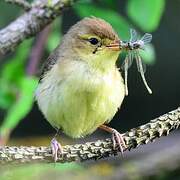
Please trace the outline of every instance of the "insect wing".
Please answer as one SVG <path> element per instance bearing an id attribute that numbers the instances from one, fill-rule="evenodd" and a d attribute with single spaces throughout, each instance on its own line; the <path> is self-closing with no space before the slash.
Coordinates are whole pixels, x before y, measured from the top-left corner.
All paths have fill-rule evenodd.
<path id="1" fill-rule="evenodd" d="M 134 57 L 134 52 L 128 52 L 128 67 L 129 69 L 131 65 L 132 65 Z"/>
<path id="2" fill-rule="evenodd" d="M 145 35 L 139 40 L 141 41 L 145 42 L 143 43 L 146 44 L 150 43 L 152 39 L 152 35 L 148 33 L 143 34 Z"/>
<path id="3" fill-rule="evenodd" d="M 138 71 L 139 71 L 142 78 L 144 84 L 150 94 L 152 94 L 152 91 L 148 85 L 146 79 L 145 78 L 142 62 L 142 60 L 137 50 L 135 56 L 137 67 L 138 67 Z"/>
<path id="4" fill-rule="evenodd" d="M 134 42 L 137 41 L 137 34 L 136 30 L 132 29 L 130 29 L 130 42 Z"/>
<path id="5" fill-rule="evenodd" d="M 130 53 L 128 53 L 123 63 L 122 67 L 124 71 L 125 85 L 125 93 L 127 97 L 128 93 L 128 85 L 127 80 L 128 76 L 129 62 L 129 58 L 130 54 L 129 56 Z"/>
<path id="6" fill-rule="evenodd" d="M 123 63 L 121 66 L 122 69 L 125 70 L 129 69 L 133 62 L 134 54 L 132 52 L 128 51 L 128 54 L 127 54 Z"/>
<path id="7" fill-rule="evenodd" d="M 146 71 L 146 65 L 141 59 L 140 55 L 138 51 L 135 51 L 135 58 L 138 71 L 139 72 L 141 73 L 141 70 L 144 74 Z"/>

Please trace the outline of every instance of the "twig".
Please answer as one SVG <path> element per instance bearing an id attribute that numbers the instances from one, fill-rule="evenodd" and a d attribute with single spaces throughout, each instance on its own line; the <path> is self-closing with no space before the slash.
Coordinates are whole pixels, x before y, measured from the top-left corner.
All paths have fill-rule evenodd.
<path id="1" fill-rule="evenodd" d="M 29 38 L 33 36 L 37 33 L 41 31 L 46 25 L 52 22 L 55 18 L 61 14 L 64 9 L 70 7 L 73 3 L 77 1 L 78 0 L 50 0 L 50 3 L 48 3 L 48 0 L 34 0 L 31 10 L 28 11 L 11 23 L 6 27 L 4 29 L 0 30 L 0 56 L 1 54 L 5 54 L 8 52 L 12 50 L 20 43 L 25 39 Z"/>
<path id="2" fill-rule="evenodd" d="M 123 150 L 129 150 L 143 144 L 147 144 L 148 142 L 152 141 L 156 138 L 160 137 L 164 135 L 168 135 L 171 130 L 177 129 L 180 125 L 180 108 L 177 109 L 161 116 L 155 119 L 144 125 L 139 126 L 138 128 L 134 128 L 124 134 L 123 135 L 125 141 L 128 148 Z M 94 159 L 95 160 L 112 156 L 118 154 L 119 150 L 112 150 L 112 144 L 111 139 L 104 140 L 98 140 L 94 142 L 89 142 L 84 144 L 68 145 L 63 147 L 64 151 L 63 156 L 58 155 L 58 162 L 70 162 L 79 160 L 81 161 Z M 51 149 L 48 147 L 6 147 L 0 147 L 0 163 L 15 162 L 53 162 L 52 158 Z"/>
<path id="3" fill-rule="evenodd" d="M 31 9 L 31 4 L 24 0 L 5 0 L 5 2 L 15 4 L 21 7 L 25 10 L 27 11 Z"/>
<path id="4" fill-rule="evenodd" d="M 28 66 L 27 64 L 27 68 L 26 70 L 28 75 L 36 75 L 39 63 L 42 57 L 44 51 L 44 47 L 48 38 L 48 37 L 50 30 L 50 26 L 48 26 L 41 32 L 40 33 L 37 37 L 34 45 L 32 48 L 30 56 Z"/>

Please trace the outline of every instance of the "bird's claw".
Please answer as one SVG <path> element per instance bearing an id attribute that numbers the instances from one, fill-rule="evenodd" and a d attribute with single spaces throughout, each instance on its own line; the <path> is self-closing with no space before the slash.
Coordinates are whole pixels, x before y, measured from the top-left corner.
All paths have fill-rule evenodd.
<path id="1" fill-rule="evenodd" d="M 63 152 L 63 149 L 61 145 L 56 139 L 57 138 L 53 138 L 51 141 L 52 156 L 54 158 L 54 162 L 56 162 L 58 158 L 57 159 L 58 150 L 62 156 Z"/>
<path id="2" fill-rule="evenodd" d="M 124 140 L 122 134 L 120 134 L 117 130 L 113 129 L 112 132 L 112 136 L 113 148 L 115 151 L 117 145 L 123 155 L 123 147 L 126 148 L 126 145 Z"/>

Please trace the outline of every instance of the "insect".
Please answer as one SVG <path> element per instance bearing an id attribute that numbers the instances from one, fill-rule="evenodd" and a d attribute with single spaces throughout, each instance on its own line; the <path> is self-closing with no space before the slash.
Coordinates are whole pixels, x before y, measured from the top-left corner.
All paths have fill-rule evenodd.
<path id="1" fill-rule="evenodd" d="M 127 51 L 127 54 L 124 61 L 122 65 L 122 69 L 124 70 L 125 82 L 125 89 L 126 97 L 128 94 L 128 87 L 127 82 L 128 74 L 128 70 L 132 64 L 134 59 L 135 59 L 137 66 L 138 71 L 140 74 L 142 78 L 144 84 L 150 94 L 152 94 L 152 91 L 148 85 L 144 74 L 146 70 L 146 66 L 145 65 L 142 61 L 139 51 L 139 49 L 146 50 L 144 49 L 146 44 L 150 43 L 152 39 L 152 35 L 148 33 L 145 33 L 143 37 L 141 39 L 137 39 L 137 33 L 134 29 L 130 29 L 130 40 L 128 41 L 120 41 L 120 48 Z"/>

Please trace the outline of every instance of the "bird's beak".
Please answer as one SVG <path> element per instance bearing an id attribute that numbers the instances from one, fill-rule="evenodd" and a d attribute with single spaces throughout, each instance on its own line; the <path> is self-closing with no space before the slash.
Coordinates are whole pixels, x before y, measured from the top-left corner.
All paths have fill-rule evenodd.
<path id="1" fill-rule="evenodd" d="M 121 49 L 120 45 L 120 41 L 115 41 L 113 42 L 105 47 L 107 47 L 107 48 L 112 50 L 115 51 L 120 51 Z"/>

